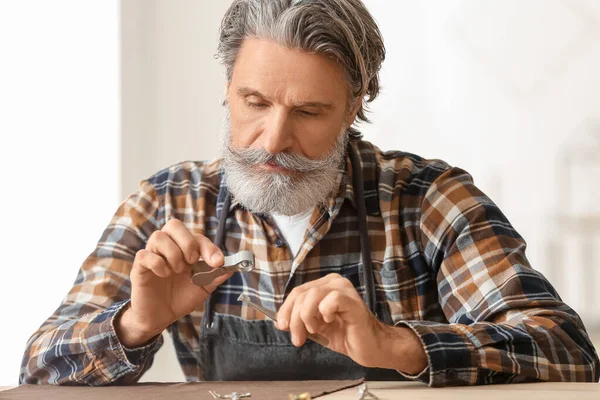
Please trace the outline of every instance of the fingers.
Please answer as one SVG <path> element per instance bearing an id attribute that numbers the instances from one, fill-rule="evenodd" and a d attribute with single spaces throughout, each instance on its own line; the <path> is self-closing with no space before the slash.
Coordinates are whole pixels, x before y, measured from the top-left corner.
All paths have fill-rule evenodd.
<path id="1" fill-rule="evenodd" d="M 183 222 L 177 219 L 170 219 L 162 229 L 162 232 L 166 233 L 182 252 L 184 260 L 189 264 L 192 264 L 198 261 L 200 257 L 200 247 L 196 238 L 188 228 L 183 223 Z"/>
<path id="2" fill-rule="evenodd" d="M 316 287 L 311 289 L 305 293 L 299 314 L 301 320 L 309 333 L 319 333 L 326 323 L 332 321 L 325 321 L 319 310 L 320 303 L 331 293 L 332 289 L 329 285 L 322 287 Z"/>
<path id="3" fill-rule="evenodd" d="M 211 241 L 203 235 L 196 235 L 195 238 L 199 247 L 201 257 L 207 264 L 213 268 L 218 268 L 222 266 L 224 262 L 224 256 L 221 250 Z"/>
<path id="4" fill-rule="evenodd" d="M 292 291 L 278 312 L 277 328 L 283 330 L 290 330 L 292 341 L 297 347 L 303 345 L 309 334 L 320 333 L 324 332 L 329 324 L 333 322 L 340 313 L 345 313 L 364 306 L 364 302 L 358 294 L 350 281 L 338 275 L 320 279 L 298 287 Z M 321 283 L 315 285 L 315 281 Z"/>
<path id="5" fill-rule="evenodd" d="M 293 344 L 298 347 L 303 345 L 308 335 L 305 325 L 302 321 L 301 314 L 302 306 L 304 302 L 305 294 L 299 294 L 295 300 L 294 306 L 292 310 L 289 327 Z"/>
<path id="6" fill-rule="evenodd" d="M 142 249 L 136 253 L 133 268 L 133 272 L 136 272 L 142 275 L 146 273 L 152 273 L 160 277 L 165 278 L 171 275 L 171 269 L 164 258 L 148 250 Z"/>
<path id="7" fill-rule="evenodd" d="M 318 305 L 318 310 L 322 317 L 324 322 L 328 323 L 332 323 L 338 313 L 347 312 L 347 302 L 343 301 L 341 293 L 337 291 L 334 291 L 325 296 L 322 300 Z"/>
<path id="8" fill-rule="evenodd" d="M 163 258 L 166 266 L 168 270 L 180 274 L 185 273 L 189 273 L 191 265 L 202 259 L 211 267 L 216 268 L 221 267 L 224 261 L 224 257 L 220 249 L 206 237 L 202 235 L 195 235 L 185 226 L 183 222 L 177 219 L 170 219 L 162 229 L 153 233 L 150 237 L 145 249 Z M 162 271 L 164 269 L 160 267 L 156 270 L 162 272 L 163 277 L 170 275 L 170 272 Z M 144 259 L 149 259 L 146 255 Z M 159 263 L 156 259 L 154 262 Z"/>
<path id="9" fill-rule="evenodd" d="M 312 334 L 321 332 L 326 324 L 321 315 L 319 309 L 319 305 L 324 298 L 334 289 L 329 285 L 314 287 L 298 295 L 295 300 L 290 320 L 290 325 L 289 327 L 293 343 L 297 346 L 303 345 L 306 340 L 309 332 Z"/>
<path id="10" fill-rule="evenodd" d="M 288 329 L 293 307 L 297 297 L 301 294 L 309 290 L 314 287 L 325 285 L 337 280 L 341 280 L 348 281 L 339 274 L 329 274 L 324 277 L 304 284 L 295 288 L 294 288 L 278 311 L 277 326 L 279 329 L 286 330 Z"/>
<path id="11" fill-rule="evenodd" d="M 168 234 L 163 231 L 155 231 L 151 236 L 147 244 L 146 249 L 157 255 L 163 257 L 166 262 L 168 267 L 178 273 L 183 272 L 186 268 L 183 253 L 179 247 Z"/>

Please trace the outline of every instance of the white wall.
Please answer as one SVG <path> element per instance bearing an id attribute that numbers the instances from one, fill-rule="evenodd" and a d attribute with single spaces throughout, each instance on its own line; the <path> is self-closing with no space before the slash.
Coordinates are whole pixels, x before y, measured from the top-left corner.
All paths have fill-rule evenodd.
<path id="1" fill-rule="evenodd" d="M 118 5 L 117 1 L 45 0 L 0 1 L 0 170 L 2 174 L 0 197 L 2 224 L 0 231 L 1 274 L 0 283 L 0 386 L 17 384 L 21 358 L 28 338 L 56 308 L 71 286 L 81 263 L 91 251 L 119 202 L 118 75 L 119 67 L 118 40 Z"/>
<path id="2" fill-rule="evenodd" d="M 363 126 L 365 138 L 386 149 L 400 149 L 433 158 L 441 158 L 472 173 L 479 187 L 492 196 L 529 243 L 529 257 L 534 267 L 546 273 L 566 301 L 580 312 L 588 326 L 600 326 L 599 272 L 600 224 L 599 194 L 596 182 L 600 181 L 600 77 L 600 2 L 593 0 L 447 0 L 412 1 L 364 0 L 381 26 L 387 48 L 387 57 L 381 74 L 382 94 L 372 107 L 372 125 Z M 145 101 L 124 106 L 124 118 L 131 114 L 149 118 L 143 126 L 123 130 L 124 150 L 129 137 L 144 145 L 145 157 L 137 165 L 123 171 L 123 190 L 128 191 L 136 180 L 165 166 L 184 159 L 209 159 L 217 156 L 217 134 L 221 125 L 222 70 L 212 56 L 216 51 L 216 28 L 229 1 L 203 2 L 188 0 L 127 1 L 128 5 L 148 16 L 134 22 L 149 51 L 144 59 L 134 60 L 132 55 L 123 55 L 123 65 L 138 64 L 124 75 L 124 91 L 142 75 L 145 91 L 136 92 Z M 182 378 L 168 341 L 144 380 L 178 380 Z M 578 178 L 569 177 L 570 168 L 579 171 Z M 583 149 L 589 153 L 589 162 L 583 162 Z M 565 161 L 566 154 L 575 154 L 574 160 Z M 124 31 L 132 20 L 123 18 Z"/>
<path id="3" fill-rule="evenodd" d="M 215 55 L 220 20 L 229 5 L 230 1 L 166 0 L 128 0 L 121 2 L 122 24 L 122 176 L 122 193 L 128 193 L 136 189 L 140 180 L 167 166 L 186 160 L 210 159 L 215 156 L 223 114 L 221 103 L 224 97 L 225 88 L 223 71 Z"/>

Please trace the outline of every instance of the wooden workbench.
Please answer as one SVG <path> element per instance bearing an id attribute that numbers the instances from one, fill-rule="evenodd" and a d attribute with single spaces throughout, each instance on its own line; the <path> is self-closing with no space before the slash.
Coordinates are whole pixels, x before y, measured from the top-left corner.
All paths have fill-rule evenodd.
<path id="1" fill-rule="evenodd" d="M 407 400 L 414 399 L 425 400 L 429 399 L 460 400 L 468 400 L 472 399 L 483 400 L 509 399 L 514 400 L 531 400 L 538 399 L 551 400 L 555 399 L 560 400 L 570 399 L 583 400 L 600 400 L 600 384 L 594 383 L 543 383 L 521 384 L 444 388 L 430 388 L 423 384 L 408 382 L 370 382 L 369 387 L 370 391 L 382 400 L 391 400 L 398 399 Z M 357 400 L 357 388 L 351 388 L 321 397 L 324 400 Z M 8 393 L 0 394 L 0 399 L 6 398 Z M 0 387 L 0 391 L 10 389 L 13 387 Z"/>

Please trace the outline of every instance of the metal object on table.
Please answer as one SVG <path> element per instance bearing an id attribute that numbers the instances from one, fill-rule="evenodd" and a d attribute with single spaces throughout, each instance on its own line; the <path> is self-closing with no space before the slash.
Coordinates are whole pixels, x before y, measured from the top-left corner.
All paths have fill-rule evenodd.
<path id="1" fill-rule="evenodd" d="M 309 392 L 304 392 L 306 393 L 296 394 L 289 394 L 289 400 L 311 400 L 311 396 Z"/>
<path id="2" fill-rule="evenodd" d="M 378 397 L 373 394 L 369 391 L 366 383 L 364 383 L 359 386 L 358 391 L 358 395 L 357 399 L 360 400 L 379 400 Z"/>
<path id="3" fill-rule="evenodd" d="M 238 301 L 241 301 L 245 303 L 256 310 L 264 314 L 273 321 L 277 321 L 277 316 L 276 312 L 267 309 L 258 304 L 251 301 L 250 297 L 246 294 L 242 293 L 238 298 Z M 308 336 L 309 339 L 325 347 L 329 346 L 329 340 L 323 336 L 317 333 L 313 334 L 309 333 Z"/>
<path id="4" fill-rule="evenodd" d="M 247 398 L 251 397 L 251 393 L 243 393 L 233 392 L 230 394 L 225 395 L 221 395 L 215 392 L 216 391 L 209 390 L 209 392 L 213 398 L 218 399 L 224 399 L 239 400 L 243 398 Z"/>
<path id="5" fill-rule="evenodd" d="M 238 253 L 225 257 L 223 266 L 215 269 L 211 268 L 204 260 L 200 260 L 192 266 L 192 272 L 191 281 L 198 286 L 208 286 L 217 278 L 230 272 L 248 272 L 253 270 L 255 265 L 255 261 L 253 253 L 249 251 L 240 251 Z"/>

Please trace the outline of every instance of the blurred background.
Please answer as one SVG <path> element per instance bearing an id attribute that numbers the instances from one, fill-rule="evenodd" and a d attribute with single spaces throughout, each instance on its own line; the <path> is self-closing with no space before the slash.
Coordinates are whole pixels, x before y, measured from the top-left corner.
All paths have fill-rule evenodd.
<path id="1" fill-rule="evenodd" d="M 0 167 L 3 171 L 0 204 L 4 223 L 0 233 L 3 275 L 0 279 L 0 385 L 16 385 L 23 349 L 28 338 L 55 309 L 72 284 L 82 261 L 90 253 L 116 208 L 142 179 L 167 166 L 185 160 L 204 160 L 216 158 L 223 117 L 224 73 L 215 55 L 219 22 L 231 1 L 173 0 L 66 0 L 44 1 L 0 1 Z M 600 64 L 600 0 L 453 0 L 403 1 L 364 0 L 383 32 L 388 54 L 381 73 L 382 94 L 371 106 L 373 124 L 360 126 L 366 139 L 383 149 L 405 150 L 430 158 L 439 158 L 470 171 L 477 185 L 495 201 L 529 243 L 528 256 L 533 266 L 545 274 L 567 303 L 579 312 L 599 348 L 600 342 Z M 169 337 L 143 381 L 183 381 Z"/>

